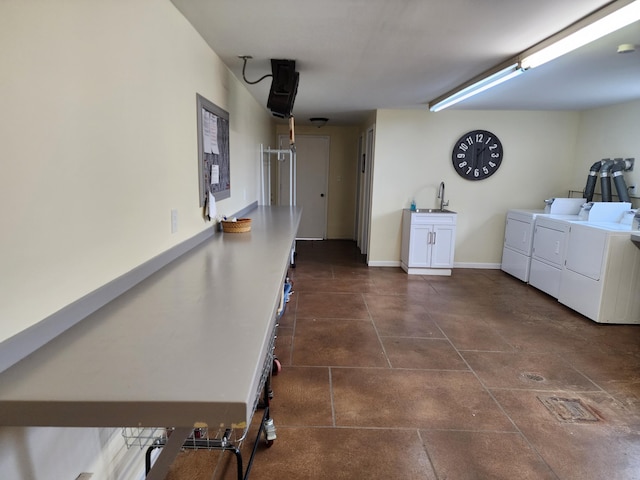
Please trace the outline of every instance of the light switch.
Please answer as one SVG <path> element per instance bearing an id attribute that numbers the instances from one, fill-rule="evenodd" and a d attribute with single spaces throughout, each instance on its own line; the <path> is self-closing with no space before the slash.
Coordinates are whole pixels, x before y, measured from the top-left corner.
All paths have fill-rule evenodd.
<path id="1" fill-rule="evenodd" d="M 172 234 L 177 232 L 178 228 L 178 211 L 174 209 L 172 210 L 171 211 L 171 232 Z"/>

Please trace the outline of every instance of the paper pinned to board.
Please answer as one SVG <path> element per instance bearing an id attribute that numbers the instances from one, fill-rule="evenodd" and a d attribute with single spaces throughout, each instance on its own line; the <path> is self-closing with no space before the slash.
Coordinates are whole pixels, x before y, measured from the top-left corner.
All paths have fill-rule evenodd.
<path id="1" fill-rule="evenodd" d="M 210 184 L 213 185 L 218 185 L 220 182 L 220 170 L 219 165 L 213 164 L 211 166 Z"/>
<path id="2" fill-rule="evenodd" d="M 203 148 L 204 154 L 214 154 L 219 155 L 218 136 L 218 117 L 212 113 L 202 108 L 202 128 Z"/>
<path id="3" fill-rule="evenodd" d="M 210 117 L 209 126 L 209 133 L 210 149 L 212 154 L 219 155 L 218 136 L 218 117 L 211 113 L 209 113 Z"/>
<path id="4" fill-rule="evenodd" d="M 211 129 L 210 125 L 211 117 L 209 112 L 203 108 L 201 114 L 202 112 L 202 130 L 203 150 L 206 155 L 212 153 L 211 138 Z"/>
<path id="5" fill-rule="evenodd" d="M 217 209 L 214 195 L 213 195 L 210 190 L 208 196 L 207 214 L 210 220 L 211 219 L 215 219 L 217 216 Z"/>

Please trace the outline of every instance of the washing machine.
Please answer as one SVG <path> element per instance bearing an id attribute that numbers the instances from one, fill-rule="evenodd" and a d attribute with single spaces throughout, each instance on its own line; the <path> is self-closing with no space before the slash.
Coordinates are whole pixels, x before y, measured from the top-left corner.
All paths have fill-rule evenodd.
<path id="1" fill-rule="evenodd" d="M 566 245 L 566 259 L 562 270 L 558 296 L 558 301 L 598 323 L 629 324 L 640 324 L 640 251 L 631 240 L 631 231 L 629 225 L 611 222 L 571 222 Z"/>
<path id="2" fill-rule="evenodd" d="M 526 210 L 512 209 L 507 212 L 501 269 L 507 273 L 525 282 L 529 281 L 530 264 L 534 226 L 536 216 L 544 213 L 544 210 Z"/>
<path id="3" fill-rule="evenodd" d="M 583 198 L 553 198 L 544 201 L 546 208 L 539 210 L 512 209 L 507 212 L 501 269 L 524 282 L 529 282 L 533 242 L 536 219 L 548 215 L 570 218 L 576 218 L 584 202 Z"/>

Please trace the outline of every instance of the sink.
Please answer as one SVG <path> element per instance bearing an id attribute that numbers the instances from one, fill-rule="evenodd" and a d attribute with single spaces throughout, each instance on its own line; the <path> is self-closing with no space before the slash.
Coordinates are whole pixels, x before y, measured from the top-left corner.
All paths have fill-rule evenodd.
<path id="1" fill-rule="evenodd" d="M 445 209 L 429 208 L 427 209 L 418 209 L 414 212 L 417 213 L 439 213 L 452 214 L 456 213 L 456 212 Z"/>

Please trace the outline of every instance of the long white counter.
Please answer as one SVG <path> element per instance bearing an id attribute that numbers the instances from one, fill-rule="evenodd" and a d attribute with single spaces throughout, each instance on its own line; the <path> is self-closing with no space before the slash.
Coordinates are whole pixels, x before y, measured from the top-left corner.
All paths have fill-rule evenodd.
<path id="1" fill-rule="evenodd" d="M 218 232 L 210 239 L 172 262 L 10 368 L 0 374 L 0 426 L 73 426 L 90 427 L 165 426 L 193 428 L 202 425 L 241 428 L 251 420 L 257 391 L 275 323 L 275 313 L 278 306 L 300 217 L 300 209 L 293 207 L 259 207 L 248 215 L 252 220 L 252 232 L 235 234 Z"/>

